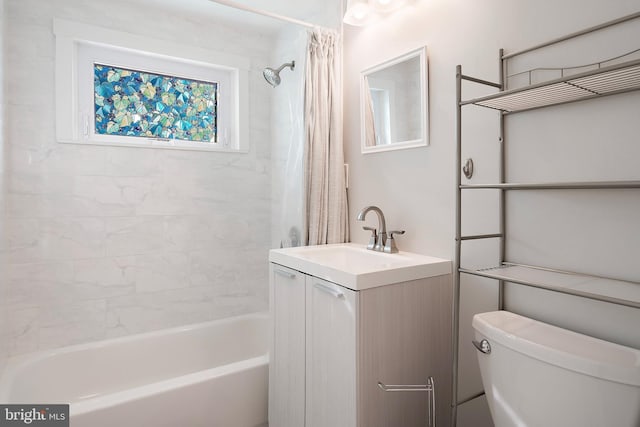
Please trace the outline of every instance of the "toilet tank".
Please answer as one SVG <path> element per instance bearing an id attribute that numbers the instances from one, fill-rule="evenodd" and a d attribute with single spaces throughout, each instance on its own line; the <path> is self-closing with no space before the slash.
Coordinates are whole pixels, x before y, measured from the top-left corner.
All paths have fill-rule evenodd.
<path id="1" fill-rule="evenodd" d="M 491 349 L 489 353 L 477 352 L 483 384 L 493 419 L 496 427 L 513 427 L 517 426 L 538 427 L 640 427 L 640 350 L 608 342 L 553 326 L 505 311 L 497 311 L 474 315 L 473 322 L 477 344 L 487 339 Z"/>

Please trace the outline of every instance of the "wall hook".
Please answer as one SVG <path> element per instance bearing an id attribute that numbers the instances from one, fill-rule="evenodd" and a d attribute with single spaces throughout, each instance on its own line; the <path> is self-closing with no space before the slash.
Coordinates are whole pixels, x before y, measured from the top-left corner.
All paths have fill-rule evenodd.
<path id="1" fill-rule="evenodd" d="M 474 170 L 474 166 L 473 161 L 471 158 L 467 158 L 462 169 L 464 174 L 467 179 L 471 179 L 473 175 Z"/>

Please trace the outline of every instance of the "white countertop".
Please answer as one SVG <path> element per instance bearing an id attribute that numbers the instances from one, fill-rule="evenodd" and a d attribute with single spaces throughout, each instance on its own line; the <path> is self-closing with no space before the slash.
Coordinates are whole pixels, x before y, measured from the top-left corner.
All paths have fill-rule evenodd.
<path id="1" fill-rule="evenodd" d="M 346 287 L 357 291 L 390 284 L 448 274 L 452 273 L 452 264 L 449 260 L 402 251 L 394 254 L 389 254 L 367 250 L 365 245 L 353 243 L 312 246 L 307 246 L 270 250 L 269 261 Z"/>

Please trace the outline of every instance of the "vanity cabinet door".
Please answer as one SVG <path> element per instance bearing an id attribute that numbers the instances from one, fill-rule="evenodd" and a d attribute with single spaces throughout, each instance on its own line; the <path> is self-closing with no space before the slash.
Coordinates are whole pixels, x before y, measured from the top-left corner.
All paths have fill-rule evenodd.
<path id="1" fill-rule="evenodd" d="M 306 308 L 307 312 L 306 327 L 306 427 L 356 427 L 356 329 L 358 293 L 335 284 L 307 275 L 306 282 Z"/>
<path id="2" fill-rule="evenodd" d="M 269 373 L 269 425 L 277 427 L 304 427 L 305 413 L 305 274 L 274 264 L 270 264 L 270 302 L 272 322 Z"/>

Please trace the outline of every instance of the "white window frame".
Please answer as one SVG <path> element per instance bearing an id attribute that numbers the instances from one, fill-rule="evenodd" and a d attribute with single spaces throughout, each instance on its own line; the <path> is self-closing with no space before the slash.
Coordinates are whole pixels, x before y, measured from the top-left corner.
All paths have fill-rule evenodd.
<path id="1" fill-rule="evenodd" d="M 54 32 L 56 40 L 56 139 L 61 143 L 178 149 L 227 152 L 249 152 L 248 135 L 249 124 L 248 103 L 248 79 L 250 60 L 246 58 L 189 46 L 60 19 L 54 19 Z M 218 143 L 168 139 L 95 134 L 93 63 L 97 63 L 167 75 L 173 75 L 189 79 L 219 82 L 218 119 Z"/>

